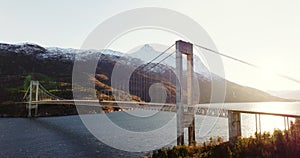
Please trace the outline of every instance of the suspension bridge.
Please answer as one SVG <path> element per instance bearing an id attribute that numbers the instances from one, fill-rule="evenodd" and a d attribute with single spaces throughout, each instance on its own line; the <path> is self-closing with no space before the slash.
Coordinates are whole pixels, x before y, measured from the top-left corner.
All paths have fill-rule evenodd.
<path id="1" fill-rule="evenodd" d="M 199 45 L 194 45 L 190 43 L 182 41 L 176 41 L 176 43 L 169 47 L 164 51 L 149 62 L 137 69 L 134 77 L 129 82 L 129 94 L 125 92 L 126 86 L 120 85 L 118 88 L 114 87 L 114 90 L 119 93 L 114 93 L 112 89 L 109 91 L 101 91 L 100 96 L 104 96 L 103 99 L 64 99 L 57 96 L 48 91 L 39 81 L 31 81 L 29 86 L 24 96 L 24 102 L 28 111 L 28 117 L 32 116 L 33 110 L 35 116 L 38 116 L 38 109 L 39 105 L 47 105 L 51 104 L 60 105 L 69 105 L 92 106 L 100 107 L 108 104 L 113 107 L 117 107 L 126 110 L 133 110 L 137 109 L 176 112 L 177 120 L 177 145 L 184 145 L 184 128 L 188 128 L 188 140 L 190 146 L 195 142 L 195 115 L 205 115 L 217 117 L 223 117 L 228 118 L 229 139 L 234 140 L 241 135 L 241 113 L 247 113 L 254 114 L 256 118 L 256 130 L 260 131 L 261 127 L 260 114 L 267 115 L 283 116 L 285 121 L 285 125 L 288 129 L 289 123 L 289 118 L 292 117 L 296 118 L 300 116 L 300 112 L 290 111 L 285 112 L 281 110 L 273 110 L 270 112 L 257 108 L 253 108 L 250 103 L 238 103 L 234 106 L 225 103 L 221 104 L 200 104 L 194 101 L 195 94 L 193 82 L 194 73 L 194 61 L 193 46 L 208 50 L 212 52 L 252 66 L 257 66 L 241 60 L 227 56 L 218 52 Z M 176 65 L 175 66 L 176 80 L 169 71 L 169 78 L 164 80 L 155 75 L 150 71 L 162 65 L 162 62 L 175 54 Z M 170 99 L 162 98 L 158 98 L 154 101 L 151 101 L 152 98 L 148 92 L 151 84 L 156 83 L 150 80 L 161 81 L 167 88 L 168 86 L 166 97 Z M 186 71 L 183 71 L 183 55 L 186 55 Z M 165 55 L 175 44 L 177 50 L 167 55 Z M 132 96 L 136 96 L 140 98 L 139 101 L 132 99 Z M 125 96 L 124 95 L 131 99 L 125 100 L 121 96 Z M 154 62 L 161 57 L 165 57 L 158 62 Z M 186 87 L 183 89 L 183 82 L 185 82 Z M 171 92 L 172 86 L 175 90 Z M 282 75 L 281 77 L 286 77 Z"/>

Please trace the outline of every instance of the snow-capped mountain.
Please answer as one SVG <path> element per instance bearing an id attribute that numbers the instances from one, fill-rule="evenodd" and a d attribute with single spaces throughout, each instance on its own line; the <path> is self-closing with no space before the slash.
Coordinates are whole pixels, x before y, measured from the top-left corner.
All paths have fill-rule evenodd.
<path id="1" fill-rule="evenodd" d="M 83 65 L 88 65 L 92 61 L 99 59 L 96 71 L 96 75 L 100 75 L 105 76 L 106 80 L 99 79 L 99 84 L 97 88 L 99 90 L 104 87 L 109 87 L 111 83 L 110 81 L 113 69 L 118 62 L 121 67 L 130 70 L 135 70 L 140 67 L 143 68 L 133 73 L 131 78 L 143 78 L 148 81 L 148 87 L 153 83 L 159 82 L 168 83 L 169 90 L 174 91 L 175 87 L 176 75 L 170 71 L 175 72 L 175 56 L 167 58 L 164 62 L 157 64 L 169 54 L 167 53 L 158 58 L 153 63 L 149 64 L 145 68 L 144 66 L 161 52 L 148 45 L 146 45 L 130 55 L 126 55 L 120 52 L 109 50 L 84 50 L 57 48 L 55 47 L 45 48 L 35 44 L 24 43 L 15 45 L 9 44 L 0 44 L 0 73 L 2 81 L 0 84 L 0 88 L 5 91 L 0 91 L 0 101 L 10 101 L 12 100 L 19 101 L 23 94 L 19 94 L 22 90 L 19 89 L 23 87 L 24 81 L 26 76 L 32 76 L 37 80 L 47 80 L 54 83 L 64 83 L 64 85 L 71 85 L 74 60 L 80 60 Z M 215 81 L 216 87 L 220 81 L 225 81 L 227 86 L 226 93 L 226 102 L 249 101 L 282 101 L 282 99 L 252 88 L 243 86 L 227 81 L 216 75 L 211 75 L 206 67 L 195 57 L 195 62 L 194 66 L 196 74 L 195 76 L 198 82 L 200 89 L 200 102 L 204 103 L 210 101 L 211 93 L 211 81 Z M 143 91 L 142 87 L 137 86 L 132 88 L 134 95 L 144 94 L 140 96 L 142 100 L 147 100 L 147 92 Z M 66 90 L 62 90 L 61 95 L 71 98 L 71 95 L 66 93 Z M 134 85 L 142 85 L 141 80 L 133 80 L 131 81 L 138 82 Z M 172 94 L 171 98 L 174 99 L 175 95 Z M 18 91 L 10 91 L 14 89 L 18 89 Z M 69 86 L 65 89 L 71 89 Z M 7 100 L 1 100 L 2 98 Z"/>
<path id="2" fill-rule="evenodd" d="M 53 57 L 61 55 L 66 59 L 71 60 L 75 60 L 76 57 L 76 60 L 88 60 L 90 56 L 90 58 L 98 57 L 102 54 L 104 54 L 114 56 L 123 56 L 123 53 L 120 52 L 107 49 L 103 50 L 84 50 L 80 49 L 64 48 L 52 47 L 48 47 L 47 50 L 47 54 L 44 54 L 43 57 L 46 58 Z"/>
<path id="3" fill-rule="evenodd" d="M 123 56 L 123 53 L 117 51 L 109 50 L 87 50 L 68 48 L 48 47 L 42 47 L 36 44 L 29 43 L 13 44 L 15 45 L 9 44 L 1 44 L 0 42 L 0 50 L 5 50 L 6 53 L 11 52 L 19 54 L 36 55 L 36 57 L 42 59 L 55 58 L 59 58 L 62 60 L 75 60 L 76 57 L 76 60 L 88 60 L 90 56 L 91 57 L 95 58 L 93 57 L 99 56 L 102 54 L 104 54 L 112 56 Z"/>
<path id="4" fill-rule="evenodd" d="M 72 61 L 77 60 L 85 61 L 97 59 L 100 59 L 101 54 L 104 54 L 110 57 L 110 59 L 116 62 L 135 67 L 143 67 L 144 70 L 156 72 L 165 72 L 166 66 L 175 71 L 176 64 L 176 60 L 175 56 L 174 49 L 171 49 L 167 52 L 163 54 L 151 63 L 148 63 L 161 54 L 161 51 L 156 50 L 148 44 L 146 44 L 138 50 L 128 55 L 121 52 L 111 50 L 107 49 L 103 50 L 86 50 L 69 48 L 47 47 L 42 47 L 36 44 L 28 43 L 23 43 L 21 44 L 12 45 L 10 44 L 0 44 L 0 50 L 6 50 L 6 52 L 11 52 L 31 55 L 35 55 L 36 58 L 43 59 L 53 59 L 68 60 Z M 211 75 L 208 69 L 204 65 L 201 61 L 198 56 L 194 56 L 194 71 L 199 74 L 200 74 L 206 79 L 211 79 Z M 183 60 L 183 70 L 186 70 L 186 60 Z M 144 67 L 146 63 L 148 66 Z M 169 56 L 171 52 L 172 56 Z M 165 60 L 161 62 L 164 58 Z"/>
<path id="5" fill-rule="evenodd" d="M 128 55 L 134 58 L 138 58 L 142 60 L 146 64 L 153 60 L 153 64 L 149 64 L 151 65 L 144 68 L 150 70 L 156 63 L 158 63 L 163 64 L 173 68 L 177 67 L 176 66 L 176 58 L 175 49 L 173 48 L 170 49 L 166 52 L 161 55 L 161 54 L 164 50 L 159 51 L 154 48 L 148 44 L 145 44 L 144 46 L 139 49 L 135 52 L 131 53 L 132 54 Z M 194 71 L 199 74 L 200 74 L 206 79 L 211 79 L 212 74 L 210 73 L 208 69 L 203 63 L 197 55 L 194 55 Z M 186 60 L 183 55 L 183 70 L 186 70 L 187 61 Z M 152 71 L 160 71 L 159 65 L 158 67 L 153 67 Z M 155 57 L 160 56 L 157 58 Z"/>
<path id="6" fill-rule="evenodd" d="M 10 52 L 19 53 L 28 54 L 45 52 L 46 50 L 46 49 L 38 45 L 29 43 L 25 43 L 12 45 L 13 44 L 7 44 L 1 43 L 0 46 L 0 50 L 6 50 L 6 52 Z"/>

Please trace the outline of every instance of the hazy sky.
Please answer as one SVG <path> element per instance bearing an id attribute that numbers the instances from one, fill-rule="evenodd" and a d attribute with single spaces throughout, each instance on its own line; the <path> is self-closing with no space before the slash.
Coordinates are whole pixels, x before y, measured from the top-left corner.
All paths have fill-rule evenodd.
<path id="1" fill-rule="evenodd" d="M 158 7 L 171 9 L 186 15 L 198 22 L 208 33 L 215 43 L 219 51 L 225 54 L 239 58 L 273 71 L 287 75 L 300 80 L 300 8 L 300 1 L 294 0 L 264 0 L 266 1 L 252 0 L 246 1 L 238 0 L 216 1 L 217 0 L 203 1 L 196 0 L 185 1 L 163 0 L 112 0 L 108 1 L 94 0 L 89 1 L 79 0 L 75 2 L 74 0 L 46 0 L 42 1 L 34 0 L 28 0 L 24 1 L 18 0 L 0 0 L 0 18 L 1 22 L 0 37 L 0 42 L 12 43 L 31 42 L 39 44 L 43 46 L 51 46 L 76 48 L 80 48 L 83 42 L 90 32 L 94 29 L 102 22 L 112 16 L 123 11 L 143 7 Z M 224 59 L 224 65 L 226 78 L 232 81 L 245 85 L 265 90 L 300 90 L 300 84 L 283 79 L 269 73 L 259 71 L 243 65 Z"/>

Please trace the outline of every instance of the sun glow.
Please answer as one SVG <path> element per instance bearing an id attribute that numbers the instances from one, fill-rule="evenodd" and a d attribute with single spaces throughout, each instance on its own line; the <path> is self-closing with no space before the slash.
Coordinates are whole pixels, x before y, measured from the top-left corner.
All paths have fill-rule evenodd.
<path id="1" fill-rule="evenodd" d="M 277 91 L 286 90 L 300 90 L 300 84 L 296 82 L 281 76 L 287 76 L 296 80 L 300 78 L 297 67 L 298 65 L 291 66 L 291 64 L 282 62 L 278 59 L 266 60 L 264 61 L 263 59 L 255 61 L 250 60 L 249 62 L 258 66 L 259 67 L 252 67 L 248 65 L 241 64 L 225 58 L 222 58 L 224 63 L 225 72 L 225 76 L 228 80 L 247 86 L 259 89 L 264 91 L 273 90 Z"/>

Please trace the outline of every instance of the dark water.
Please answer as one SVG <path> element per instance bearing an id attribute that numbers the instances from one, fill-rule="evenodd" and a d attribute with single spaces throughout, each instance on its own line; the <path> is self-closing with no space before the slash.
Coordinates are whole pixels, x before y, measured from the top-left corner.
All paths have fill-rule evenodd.
<path id="1" fill-rule="evenodd" d="M 176 121 L 175 113 L 161 112 L 150 117 L 132 117 L 136 114 L 141 114 L 146 116 L 147 112 L 136 110 L 130 115 L 125 112 L 118 112 L 106 114 L 88 115 L 82 115 L 81 117 L 100 126 L 94 129 L 87 129 L 81 120 L 80 116 L 45 117 L 35 118 L 0 118 L 0 157 L 92 157 L 140 157 L 146 155 L 144 149 L 152 150 L 164 146 L 170 146 L 175 145 L 176 139 Z M 196 115 L 196 138 L 197 142 L 207 141 L 211 137 L 223 136 L 224 140 L 228 140 L 228 123 L 226 118 L 219 118 L 207 116 L 200 116 Z M 284 122 L 282 117 L 266 116 L 261 117 L 263 131 L 271 131 L 275 128 L 283 129 Z M 253 135 L 255 131 L 255 117 L 251 114 L 242 114 L 242 136 L 248 136 Z M 111 128 L 110 123 L 103 121 L 107 117 L 117 128 Z M 100 136 L 98 140 L 90 131 L 96 130 Z M 119 128 L 129 132 L 129 134 L 118 133 Z M 140 134 L 148 133 L 146 136 Z M 140 152 L 131 152 L 133 151 L 142 151 Z M 130 152 L 123 150 L 129 150 Z M 281 110 L 279 107 L 276 108 Z"/>
<path id="2" fill-rule="evenodd" d="M 62 117 L 40 118 L 34 118 L 30 119 L 26 118 L 0 118 L 0 157 L 71 157 L 139 157 L 146 154 L 142 153 L 135 153 L 118 150 L 108 146 L 102 143 L 93 136 L 85 127 L 78 116 L 66 116 Z"/>

